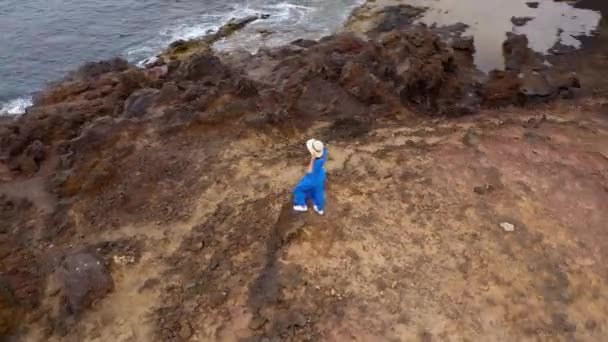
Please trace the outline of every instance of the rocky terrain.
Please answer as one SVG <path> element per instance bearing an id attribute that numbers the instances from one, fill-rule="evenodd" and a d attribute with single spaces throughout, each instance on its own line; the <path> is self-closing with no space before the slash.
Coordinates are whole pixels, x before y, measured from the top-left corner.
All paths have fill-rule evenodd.
<path id="1" fill-rule="evenodd" d="M 0 337 L 10 341 L 284 341 L 601 340 L 608 332 L 608 235 L 608 102 L 598 70 L 608 70 L 601 43 L 588 52 L 588 63 L 571 63 L 566 55 L 552 69 L 540 63 L 523 36 L 510 35 L 503 45 L 507 70 L 484 75 L 475 70 L 471 40 L 411 23 L 412 7 L 394 6 L 374 15 L 372 22 L 350 22 L 343 32 L 315 41 L 300 40 L 253 55 L 244 52 L 214 53 L 206 39 L 175 44 L 143 70 L 118 59 L 86 64 L 38 95 L 32 108 L 17 120 L 5 119 L 0 124 Z M 308 156 L 303 144 L 311 136 L 329 145 L 327 216 L 292 213 L 289 191 L 304 171 Z"/>

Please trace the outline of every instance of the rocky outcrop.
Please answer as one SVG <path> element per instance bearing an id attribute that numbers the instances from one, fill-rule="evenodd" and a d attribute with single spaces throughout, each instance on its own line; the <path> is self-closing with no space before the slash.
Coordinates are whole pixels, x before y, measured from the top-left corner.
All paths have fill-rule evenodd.
<path id="1" fill-rule="evenodd" d="M 346 29 L 357 32 L 362 32 L 374 38 L 379 34 L 396 30 L 406 29 L 412 26 L 416 20 L 425 12 L 424 8 L 401 4 L 399 5 L 390 5 L 374 6 L 370 1 L 355 9 L 351 14 L 345 25 Z"/>
<path id="2" fill-rule="evenodd" d="M 140 120 L 153 116 L 171 123 L 167 128 L 179 125 L 232 125 L 240 123 L 287 122 L 301 126 L 318 119 L 386 115 L 412 109 L 432 115 L 460 115 L 474 112 L 483 104 L 491 106 L 525 102 L 529 99 L 548 99 L 568 92 L 579 84 L 574 76 L 563 77 L 544 66 L 528 47 L 526 36 L 510 35 L 504 45 L 507 71 L 490 73 L 489 81 L 480 86 L 475 75 L 472 57 L 474 46 L 471 40 L 460 38 L 448 44 L 430 29 L 423 26 L 411 25 L 404 29 L 375 31 L 376 40 L 368 40 L 346 33 L 326 37 L 317 42 L 297 41 L 287 46 L 263 50 L 258 54 L 217 55 L 209 51 L 196 52 L 167 64 L 160 62 L 146 69 L 136 69 L 120 59 L 87 64 L 37 96 L 34 107 L 16 122 L 5 125 L 2 131 L 2 153 L 13 170 L 27 174 L 36 173 L 48 150 L 62 142 L 78 137 L 84 125 L 102 117 L 120 117 Z M 234 29 L 246 25 L 250 19 L 228 25 Z"/>
<path id="3" fill-rule="evenodd" d="M 148 77 L 147 71 L 137 69 L 132 66 L 125 67 L 126 62 L 118 60 L 87 64 L 72 74 L 63 82 L 54 85 L 37 96 L 31 109 L 17 120 L 6 124 L 2 130 L 0 152 L 6 157 L 11 168 L 15 170 L 30 173 L 37 171 L 40 162 L 44 157 L 47 148 L 78 136 L 82 127 L 100 117 L 108 116 L 115 117 L 122 115 L 125 108 L 125 102 L 135 90 L 154 86 L 156 81 Z M 135 98 L 130 99 L 128 109 L 132 107 Z"/>
<path id="4" fill-rule="evenodd" d="M 514 103 L 521 105 L 530 102 L 546 101 L 558 97 L 571 97 L 574 89 L 580 88 L 581 84 L 576 74 L 548 66 L 542 63 L 541 57 L 528 47 L 528 38 L 524 35 L 509 34 L 503 45 L 503 52 L 505 59 L 506 71 L 493 71 L 489 76 L 489 80 L 484 83 L 482 93 L 484 100 L 488 105 L 499 106 Z"/>
<path id="5" fill-rule="evenodd" d="M 0 340 L 17 330 L 22 324 L 26 314 L 38 308 L 42 299 L 44 282 L 46 274 L 42 266 L 44 261 L 36 247 L 32 233 L 35 228 L 34 219 L 38 214 L 36 206 L 26 198 L 6 195 L 0 191 L 0 326 Z M 25 188 L 19 187 L 19 193 L 23 192 Z"/>
<path id="6" fill-rule="evenodd" d="M 113 289 L 113 284 L 112 278 L 102 260 L 98 257 L 89 253 L 76 253 L 65 258 L 57 271 L 57 276 L 61 286 L 62 295 L 65 299 L 69 312 L 77 315 L 81 313 L 95 301 L 99 300 Z"/>
<path id="7" fill-rule="evenodd" d="M 370 33 L 372 34 L 376 34 L 398 30 L 402 30 L 411 27 L 416 19 L 417 19 L 425 12 L 424 8 L 417 7 L 409 5 L 397 5 L 395 6 L 389 6 L 383 9 L 379 23 L 376 26 Z"/>
<path id="8" fill-rule="evenodd" d="M 516 26 L 524 26 L 530 21 L 534 19 L 533 17 L 512 17 L 511 20 L 512 24 Z"/>
<path id="9" fill-rule="evenodd" d="M 145 116 L 148 111 L 158 96 L 160 90 L 147 88 L 145 89 L 137 90 L 127 98 L 125 102 L 123 112 L 126 117 L 131 118 L 135 118 Z"/>
<path id="10" fill-rule="evenodd" d="M 210 52 L 212 45 L 222 39 L 227 38 L 256 20 L 262 19 L 266 19 L 270 16 L 266 14 L 257 14 L 239 18 L 234 18 L 229 21 L 218 29 L 217 31 L 200 38 L 196 38 L 188 40 L 179 40 L 171 43 L 169 47 L 150 63 L 154 65 L 160 63 L 178 60 L 184 60 L 195 54 Z"/>
<path id="11" fill-rule="evenodd" d="M 539 57 L 528 45 L 529 41 L 526 35 L 509 33 L 506 40 L 503 43 L 503 53 L 505 60 L 505 69 L 512 71 L 520 71 L 524 69 L 533 69 L 541 67 L 542 64 Z"/>

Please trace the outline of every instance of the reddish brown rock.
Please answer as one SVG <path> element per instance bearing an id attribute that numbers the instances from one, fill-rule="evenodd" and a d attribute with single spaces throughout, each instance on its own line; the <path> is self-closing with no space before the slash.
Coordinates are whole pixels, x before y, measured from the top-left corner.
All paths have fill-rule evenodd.
<path id="1" fill-rule="evenodd" d="M 144 88 L 136 91 L 130 95 L 127 99 L 124 104 L 124 115 L 129 118 L 137 118 L 145 116 L 158 97 L 159 90 L 151 88 Z"/>
<path id="2" fill-rule="evenodd" d="M 369 70 L 364 64 L 353 62 L 348 62 L 342 69 L 340 80 L 340 84 L 353 96 L 367 105 L 380 102 L 383 95 L 386 91 L 376 76 L 369 72 Z"/>
<path id="3" fill-rule="evenodd" d="M 517 73 L 502 71 L 493 71 L 489 74 L 489 78 L 487 82 L 483 84 L 481 91 L 482 98 L 485 104 L 491 106 L 501 106 L 515 103 L 518 104 L 522 104 L 524 100 L 524 97 L 520 95 L 520 88 L 522 84 L 522 80 L 519 78 Z"/>

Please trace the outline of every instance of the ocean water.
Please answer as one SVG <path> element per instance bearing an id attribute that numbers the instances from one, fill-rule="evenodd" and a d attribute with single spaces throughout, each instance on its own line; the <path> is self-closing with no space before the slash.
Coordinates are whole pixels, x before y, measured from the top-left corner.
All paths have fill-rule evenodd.
<path id="1" fill-rule="evenodd" d="M 362 0 L 119 0 L 0 0 L 0 115 L 22 113 L 31 102 L 31 95 L 49 83 L 61 78 L 69 71 L 85 62 L 121 56 L 136 64 L 154 55 L 175 40 L 197 37 L 217 28 L 231 18 L 258 13 L 266 13 L 271 15 L 269 19 L 253 23 L 246 31 L 217 46 L 221 49 L 241 47 L 254 51 L 261 46 L 281 44 L 300 37 L 315 39 L 330 33 L 339 27 L 351 11 Z M 263 29 L 274 33 L 269 35 L 260 34 Z"/>

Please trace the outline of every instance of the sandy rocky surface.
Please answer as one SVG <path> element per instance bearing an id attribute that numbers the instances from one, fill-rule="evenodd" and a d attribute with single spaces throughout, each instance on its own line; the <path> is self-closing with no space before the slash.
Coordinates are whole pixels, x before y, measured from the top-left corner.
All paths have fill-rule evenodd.
<path id="1" fill-rule="evenodd" d="M 507 70 L 481 76 L 472 65 L 472 42 L 440 29 L 433 31 L 410 23 L 416 9 L 396 5 L 367 17 L 360 11 L 342 33 L 316 41 L 299 41 L 252 56 L 242 53 L 216 55 L 201 42 L 176 43 L 147 69 L 138 69 L 119 59 L 87 64 L 39 95 L 26 115 L 0 124 L 0 339 L 14 341 L 601 341 L 608 333 L 608 105 L 601 70 L 608 70 L 603 30 L 586 55 L 557 56 L 556 68 L 541 67 L 522 36 L 511 36 L 504 44 Z M 327 215 L 293 214 L 288 193 L 306 167 L 307 153 L 302 144 L 311 136 L 324 140 L 329 146 Z"/>

